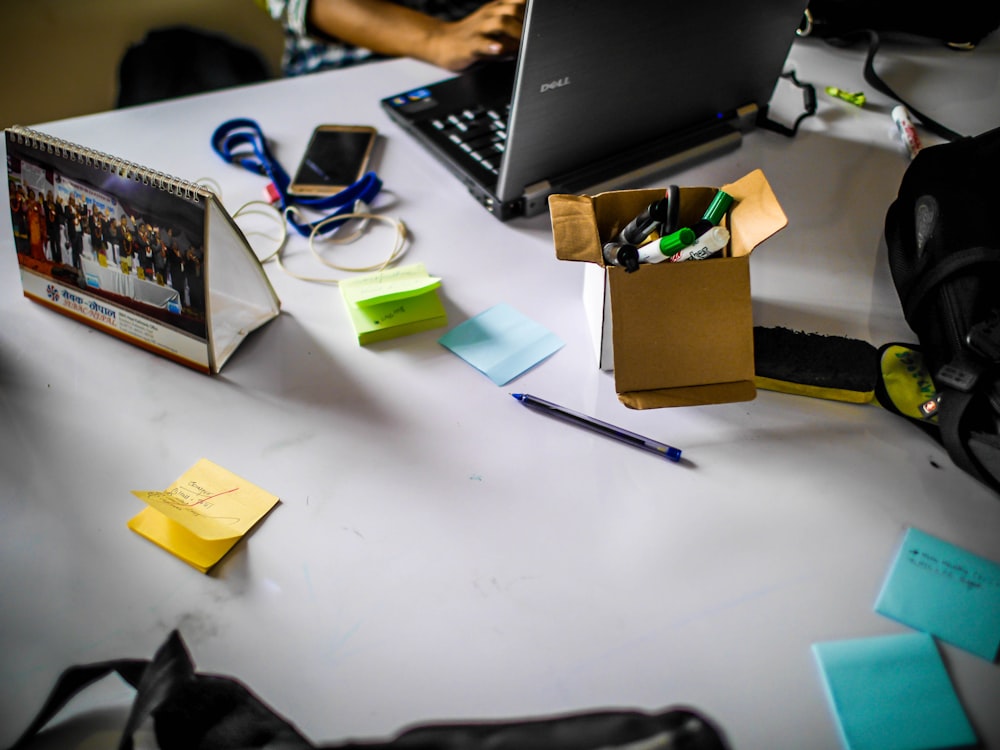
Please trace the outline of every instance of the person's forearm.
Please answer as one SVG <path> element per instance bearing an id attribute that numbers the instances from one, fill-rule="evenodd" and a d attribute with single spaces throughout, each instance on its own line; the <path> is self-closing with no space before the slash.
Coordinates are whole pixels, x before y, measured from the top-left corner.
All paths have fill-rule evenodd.
<path id="1" fill-rule="evenodd" d="M 444 22 L 387 0 L 311 0 L 308 20 L 314 28 L 347 43 L 369 49 L 376 53 L 389 56 L 407 56 L 433 63 L 428 52 L 428 44 L 434 33 Z"/>

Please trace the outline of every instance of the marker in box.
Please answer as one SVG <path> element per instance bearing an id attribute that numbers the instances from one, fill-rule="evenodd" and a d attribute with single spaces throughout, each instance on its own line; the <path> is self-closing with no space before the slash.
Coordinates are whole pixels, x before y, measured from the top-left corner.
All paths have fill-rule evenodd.
<path id="1" fill-rule="evenodd" d="M 675 254 L 691 245 L 695 240 L 695 235 L 692 229 L 685 227 L 638 248 L 638 259 L 640 263 L 658 263 L 669 259 Z"/>
<path id="2" fill-rule="evenodd" d="M 668 187 L 664 197 L 652 203 L 622 229 L 617 238 L 619 242 L 636 245 L 642 242 L 654 231 L 658 231 L 662 234 L 672 233 L 676 227 L 679 210 L 679 189 L 675 184 Z"/>
<path id="3" fill-rule="evenodd" d="M 634 245 L 639 243 L 660 226 L 662 222 L 668 218 L 669 212 L 668 198 L 663 198 L 652 203 L 624 227 L 619 234 L 617 239 L 621 242 Z"/>
<path id="4" fill-rule="evenodd" d="M 669 258 L 670 262 L 680 262 L 688 260 L 698 260 L 707 258 L 724 249 L 730 240 L 730 233 L 725 227 L 715 226 L 697 238 L 696 242 L 681 250 Z"/>
<path id="5" fill-rule="evenodd" d="M 698 238 L 714 226 L 718 225 L 726 214 L 734 200 L 732 196 L 725 192 L 720 190 L 715 195 L 703 215 L 704 216 L 691 227 Z"/>
<path id="6" fill-rule="evenodd" d="M 638 269 L 640 263 L 637 249 L 634 245 L 617 242 L 608 242 L 603 246 L 602 251 L 605 262 L 609 265 L 616 265 L 624 267 L 627 273 L 631 273 Z"/>

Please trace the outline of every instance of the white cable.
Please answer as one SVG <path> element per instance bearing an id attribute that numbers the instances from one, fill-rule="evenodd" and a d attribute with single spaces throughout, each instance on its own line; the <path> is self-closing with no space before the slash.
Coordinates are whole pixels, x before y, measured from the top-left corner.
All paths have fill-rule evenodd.
<path id="1" fill-rule="evenodd" d="M 402 220 L 371 212 L 365 203 L 358 201 L 355 207 L 367 209 L 344 214 L 330 216 L 315 223 L 307 240 L 310 251 L 319 262 L 333 269 L 350 273 L 360 273 L 380 271 L 399 260 L 408 248 L 408 232 Z M 389 224 L 396 230 L 392 248 L 388 256 L 378 263 L 367 266 L 353 267 L 333 263 L 322 256 L 316 246 L 316 239 L 323 228 L 334 221 L 343 222 L 350 219 L 360 219 L 362 224 L 354 231 L 348 235 L 333 234 L 323 239 L 332 244 L 345 245 L 356 241 L 365 234 L 371 221 Z M 274 219 L 280 228 L 280 235 L 276 237 L 261 231 L 250 232 L 243 230 L 246 236 L 259 236 L 276 242 L 275 247 L 266 255 L 262 256 L 254 249 L 255 254 L 261 264 L 273 261 L 287 274 L 299 280 L 316 283 L 338 284 L 341 279 L 309 276 L 296 273 L 288 269 L 283 262 L 282 255 L 289 235 L 287 214 L 291 212 L 302 215 L 296 207 L 290 206 L 283 212 L 267 201 L 255 200 L 243 204 L 232 215 L 234 222 L 238 217 L 250 215 L 267 216 Z"/>
<path id="2" fill-rule="evenodd" d="M 381 270 L 394 263 L 405 254 L 408 247 L 408 234 L 405 224 L 399 219 L 369 212 L 361 211 L 352 213 L 343 214 L 320 221 L 313 228 L 308 240 L 309 248 L 318 261 L 331 268 L 341 271 L 359 273 Z M 368 221 L 380 221 L 394 227 L 396 231 L 395 239 L 390 254 L 380 263 L 362 267 L 350 267 L 330 262 L 321 256 L 315 245 L 315 239 L 324 225 L 335 220 L 339 221 L 353 218 Z M 359 235 L 357 233 L 341 238 L 336 234 L 325 239 L 332 244 L 345 244 L 355 241 Z"/>
<path id="3" fill-rule="evenodd" d="M 267 216 L 275 219 L 281 233 L 277 238 L 262 231 L 248 232 L 244 229 L 244 234 L 248 236 L 258 236 L 273 240 L 276 244 L 275 248 L 267 255 L 262 257 L 254 250 L 255 254 L 262 264 L 276 258 L 280 259 L 280 254 L 287 240 L 288 234 L 288 226 L 287 222 L 278 210 L 271 203 L 261 200 L 247 202 L 239 207 L 232 215 L 234 222 L 239 216 L 250 215 Z M 256 209 L 257 205 L 267 210 Z"/>

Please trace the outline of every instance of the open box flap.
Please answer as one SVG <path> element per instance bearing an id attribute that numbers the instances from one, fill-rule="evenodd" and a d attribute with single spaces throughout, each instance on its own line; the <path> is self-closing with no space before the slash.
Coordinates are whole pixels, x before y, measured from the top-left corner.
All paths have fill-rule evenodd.
<path id="1" fill-rule="evenodd" d="M 737 257 L 748 254 L 757 246 L 787 225 L 787 218 L 762 171 L 758 169 L 738 180 L 721 188 L 735 199 L 727 226 L 731 233 L 731 255 Z"/>
<path id="2" fill-rule="evenodd" d="M 603 262 L 601 250 L 602 246 L 597 225 L 594 216 L 594 199 L 589 196 L 556 194 L 549 197 L 550 218 L 552 223 L 555 249 L 557 258 L 561 260 L 585 261 L 599 264 Z"/>
<path id="3" fill-rule="evenodd" d="M 628 221 L 665 194 L 664 189 L 645 189 L 603 192 L 594 196 L 555 194 L 548 199 L 557 259 L 604 264 L 602 252 L 603 242 L 613 238 Z M 731 255 L 738 257 L 749 253 L 759 244 L 787 225 L 788 221 L 762 171 L 758 169 L 721 188 L 735 198 L 730 220 L 725 223 L 731 230 Z M 709 187 L 682 187 L 679 223 L 689 225 L 698 221 L 718 189 Z"/>

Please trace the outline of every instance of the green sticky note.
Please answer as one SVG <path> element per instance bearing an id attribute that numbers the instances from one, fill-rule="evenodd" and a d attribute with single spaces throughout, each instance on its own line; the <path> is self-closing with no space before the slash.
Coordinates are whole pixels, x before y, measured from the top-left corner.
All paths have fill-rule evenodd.
<path id="1" fill-rule="evenodd" d="M 820 668 L 831 707 L 837 721 L 843 743 L 848 750 L 926 750 L 974 745 L 977 739 L 957 696 L 933 638 L 924 632 L 813 644 L 813 651 Z"/>
<path id="2" fill-rule="evenodd" d="M 447 325 L 447 314 L 437 292 L 441 280 L 428 275 L 423 263 L 390 269 L 340 282 L 341 293 L 360 344 L 366 344 L 411 334 Z"/>
<path id="3" fill-rule="evenodd" d="M 429 276 L 423 263 L 416 263 L 410 265 L 392 268 L 341 281 L 339 285 L 344 299 L 361 307 L 368 307 L 418 296 L 436 289 L 441 285 L 441 278 Z"/>
<path id="4" fill-rule="evenodd" d="M 907 531 L 875 605 L 878 613 L 930 634 L 991 661 L 995 661 L 1000 645 L 1000 565 L 911 527 Z"/>

